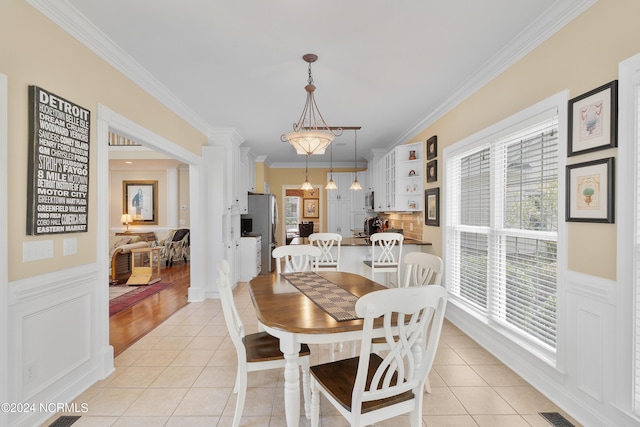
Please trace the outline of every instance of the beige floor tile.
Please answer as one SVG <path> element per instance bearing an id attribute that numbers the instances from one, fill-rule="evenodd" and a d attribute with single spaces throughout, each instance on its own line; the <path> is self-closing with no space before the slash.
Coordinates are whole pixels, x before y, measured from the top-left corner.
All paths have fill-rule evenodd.
<path id="1" fill-rule="evenodd" d="M 205 367 L 200 374 L 194 383 L 192 387 L 214 387 L 233 388 L 235 384 L 236 374 L 236 370 L 225 367 Z"/>
<path id="2" fill-rule="evenodd" d="M 174 412 L 174 416 L 221 416 L 227 403 L 231 394 L 232 388 L 191 388 L 185 396 Z"/>
<path id="3" fill-rule="evenodd" d="M 96 416 L 88 416 L 84 415 L 73 424 L 74 427 L 108 427 L 113 426 L 118 419 L 118 417 Z M 49 422 L 42 426 L 47 426 L 51 423 Z"/>
<path id="4" fill-rule="evenodd" d="M 286 427 L 286 420 L 282 419 L 283 420 L 274 419 L 274 417 L 264 416 L 242 416 L 240 424 L 241 427 L 280 427 L 278 426 Z M 232 426 L 233 417 L 224 416 L 226 417 L 221 417 L 219 422 L 216 427 L 228 427 Z M 304 427 L 311 424 L 304 424 L 301 419 L 299 426 Z"/>
<path id="5" fill-rule="evenodd" d="M 436 354 L 434 361 L 434 366 L 443 365 L 464 365 L 466 364 L 462 358 L 452 349 L 448 348 L 441 348 Z"/>
<path id="6" fill-rule="evenodd" d="M 560 409 L 548 399 L 534 388 L 528 385 L 524 386 L 502 387 L 495 387 L 495 391 L 517 411 L 521 414 L 535 414 L 541 412 L 560 412 Z"/>
<path id="7" fill-rule="evenodd" d="M 515 414 L 516 412 L 503 398 L 490 387 L 450 387 L 451 391 L 462 404 L 468 413 L 472 415 L 485 414 Z"/>
<path id="8" fill-rule="evenodd" d="M 215 350 L 203 350 L 185 349 L 171 362 L 170 366 L 206 366 L 207 362 L 213 357 Z"/>
<path id="9" fill-rule="evenodd" d="M 218 337 L 224 337 L 228 335 L 228 331 L 225 323 L 221 325 L 213 325 L 209 324 L 203 327 L 198 334 L 199 337 L 205 336 Z"/>
<path id="10" fill-rule="evenodd" d="M 474 348 L 455 348 L 456 353 L 469 365 L 492 365 L 501 364 L 502 362 L 486 350 L 480 347 L 476 347 Z"/>
<path id="11" fill-rule="evenodd" d="M 214 316 L 204 315 L 197 315 L 195 314 L 183 320 L 180 324 L 183 325 L 189 325 L 193 326 L 197 325 L 200 326 L 204 326 L 208 324 Z"/>
<path id="12" fill-rule="evenodd" d="M 233 367 L 237 366 L 237 355 L 235 349 L 224 349 L 218 348 L 214 353 L 214 354 L 207 364 L 207 366 L 224 366 Z"/>
<path id="13" fill-rule="evenodd" d="M 501 365 L 475 365 L 471 367 L 490 385 L 494 387 L 499 386 L 511 386 L 528 385 L 526 381 L 516 374 L 511 369 L 504 365 L 500 364 Z"/>
<path id="14" fill-rule="evenodd" d="M 466 365 L 440 365 L 433 368 L 442 379 L 446 385 L 450 387 L 457 386 L 487 386 L 488 384 L 470 367 Z"/>
<path id="15" fill-rule="evenodd" d="M 528 423 L 519 415 L 474 415 L 473 417 L 477 424 L 481 427 L 530 427 Z"/>
<path id="16" fill-rule="evenodd" d="M 243 416 L 253 417 L 258 416 L 271 416 L 274 403 L 275 395 L 272 388 L 248 388 L 243 411 Z M 234 394 L 230 396 L 222 416 L 233 417 L 236 405 L 236 399 L 237 395 Z"/>
<path id="17" fill-rule="evenodd" d="M 430 372 L 428 377 L 431 387 L 445 387 L 446 385 L 442 378 L 440 376 L 436 371 L 434 367 Z"/>
<path id="18" fill-rule="evenodd" d="M 194 337 L 186 348 L 186 349 L 201 350 L 209 350 L 216 351 L 224 338 L 219 336 L 204 336 L 200 334 L 198 336 Z"/>
<path id="19" fill-rule="evenodd" d="M 152 388 L 146 390 L 125 412 L 122 416 L 170 416 L 178 405 L 182 400 L 188 389 L 176 388 Z"/>
<path id="20" fill-rule="evenodd" d="M 157 335 L 159 336 L 154 336 L 147 334 L 139 340 L 132 345 L 128 350 L 148 350 L 158 343 L 163 336 Z"/>
<path id="21" fill-rule="evenodd" d="M 163 337 L 151 348 L 157 350 L 173 350 L 171 349 L 180 350 L 185 349 L 188 345 L 193 339 L 193 337 L 182 337 L 169 336 Z"/>
<path id="22" fill-rule="evenodd" d="M 136 416 L 126 417 L 126 416 L 118 419 L 113 425 L 113 427 L 163 427 L 166 423 L 169 417 L 140 416 Z"/>
<path id="23" fill-rule="evenodd" d="M 149 387 L 156 388 L 187 388 L 193 386 L 194 383 L 203 370 L 201 366 L 195 367 L 167 367 L 153 382 Z"/>
<path id="24" fill-rule="evenodd" d="M 175 326 L 168 323 L 163 323 L 155 328 L 146 335 L 146 336 L 153 337 L 159 337 L 166 336 L 168 332 L 172 330 Z"/>
<path id="25" fill-rule="evenodd" d="M 168 331 L 165 336 L 190 337 L 198 336 L 199 332 L 205 327 L 203 325 L 178 325 L 170 327 L 172 328 Z"/>
<path id="26" fill-rule="evenodd" d="M 171 417 L 166 424 L 166 427 L 203 427 L 220 426 L 220 417 L 206 417 L 184 416 L 178 417 Z"/>
<path id="27" fill-rule="evenodd" d="M 425 393 L 423 399 L 423 416 L 430 415 L 466 415 L 467 413 L 464 407 L 448 387 L 432 387 L 432 393 Z"/>
<path id="28" fill-rule="evenodd" d="M 88 416 L 121 416 L 131 404 L 140 397 L 145 390 L 144 388 L 102 388 L 100 392 L 87 402 L 88 406 Z"/>
<path id="29" fill-rule="evenodd" d="M 139 349 L 129 348 L 121 353 L 114 361 L 114 366 L 118 367 L 121 366 L 130 366 L 145 353 L 146 353 L 147 349 Z"/>
<path id="30" fill-rule="evenodd" d="M 167 366 L 177 357 L 181 350 L 160 350 L 150 349 L 136 361 L 133 366 Z"/>
<path id="31" fill-rule="evenodd" d="M 148 366 L 140 367 L 134 366 L 132 367 L 128 367 L 111 382 L 109 383 L 108 388 L 120 388 L 124 387 L 135 388 L 144 388 L 149 387 L 164 370 L 166 368 L 160 366 L 154 367 L 146 367 Z"/>
<path id="32" fill-rule="evenodd" d="M 426 426 L 427 427 L 478 427 L 478 425 L 470 415 L 461 415 L 435 416 L 432 415 L 428 416 L 423 416 L 423 420 Z"/>
<path id="33" fill-rule="evenodd" d="M 441 340 L 449 346 L 454 349 L 461 348 L 475 348 L 480 347 L 478 343 L 465 335 L 449 335 L 445 336 L 441 336 Z"/>

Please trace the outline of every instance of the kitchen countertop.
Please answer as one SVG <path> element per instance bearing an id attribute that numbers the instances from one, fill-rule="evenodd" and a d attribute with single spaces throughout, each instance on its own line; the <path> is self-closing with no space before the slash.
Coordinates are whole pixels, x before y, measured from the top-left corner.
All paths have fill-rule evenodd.
<path id="1" fill-rule="evenodd" d="M 367 238 L 355 237 L 343 237 L 341 244 L 342 247 L 349 246 L 370 246 Z M 432 245 L 432 243 L 413 239 L 409 238 L 405 238 L 402 245 Z M 308 238 L 303 238 L 297 237 L 292 240 L 290 244 L 309 244 Z"/>

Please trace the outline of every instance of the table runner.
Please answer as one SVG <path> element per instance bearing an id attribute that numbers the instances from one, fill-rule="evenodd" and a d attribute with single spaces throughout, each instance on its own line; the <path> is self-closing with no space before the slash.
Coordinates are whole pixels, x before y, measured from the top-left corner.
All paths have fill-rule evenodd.
<path id="1" fill-rule="evenodd" d="M 336 320 L 342 321 L 359 319 L 355 312 L 355 304 L 359 298 L 314 272 L 297 272 L 282 274 L 283 277 L 318 306 Z"/>

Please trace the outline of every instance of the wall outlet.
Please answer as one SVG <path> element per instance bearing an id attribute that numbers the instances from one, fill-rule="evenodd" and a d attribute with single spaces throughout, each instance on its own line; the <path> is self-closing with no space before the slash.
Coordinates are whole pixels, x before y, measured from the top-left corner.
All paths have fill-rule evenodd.
<path id="1" fill-rule="evenodd" d="M 67 238 L 63 239 L 63 256 L 73 255 L 77 253 L 77 238 Z"/>
<path id="2" fill-rule="evenodd" d="M 413 231 L 413 224 L 411 221 L 409 224 L 409 230 L 412 231 Z"/>

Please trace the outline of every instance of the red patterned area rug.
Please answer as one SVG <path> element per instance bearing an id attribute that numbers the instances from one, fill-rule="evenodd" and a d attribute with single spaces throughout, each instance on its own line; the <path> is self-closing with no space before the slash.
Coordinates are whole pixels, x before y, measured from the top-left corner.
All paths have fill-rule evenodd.
<path id="1" fill-rule="evenodd" d="M 127 287 L 134 289 L 121 295 L 117 296 L 109 301 L 109 315 L 110 317 L 150 296 L 155 294 L 173 285 L 173 283 L 165 283 L 159 282 L 151 285 L 145 286 Z"/>

